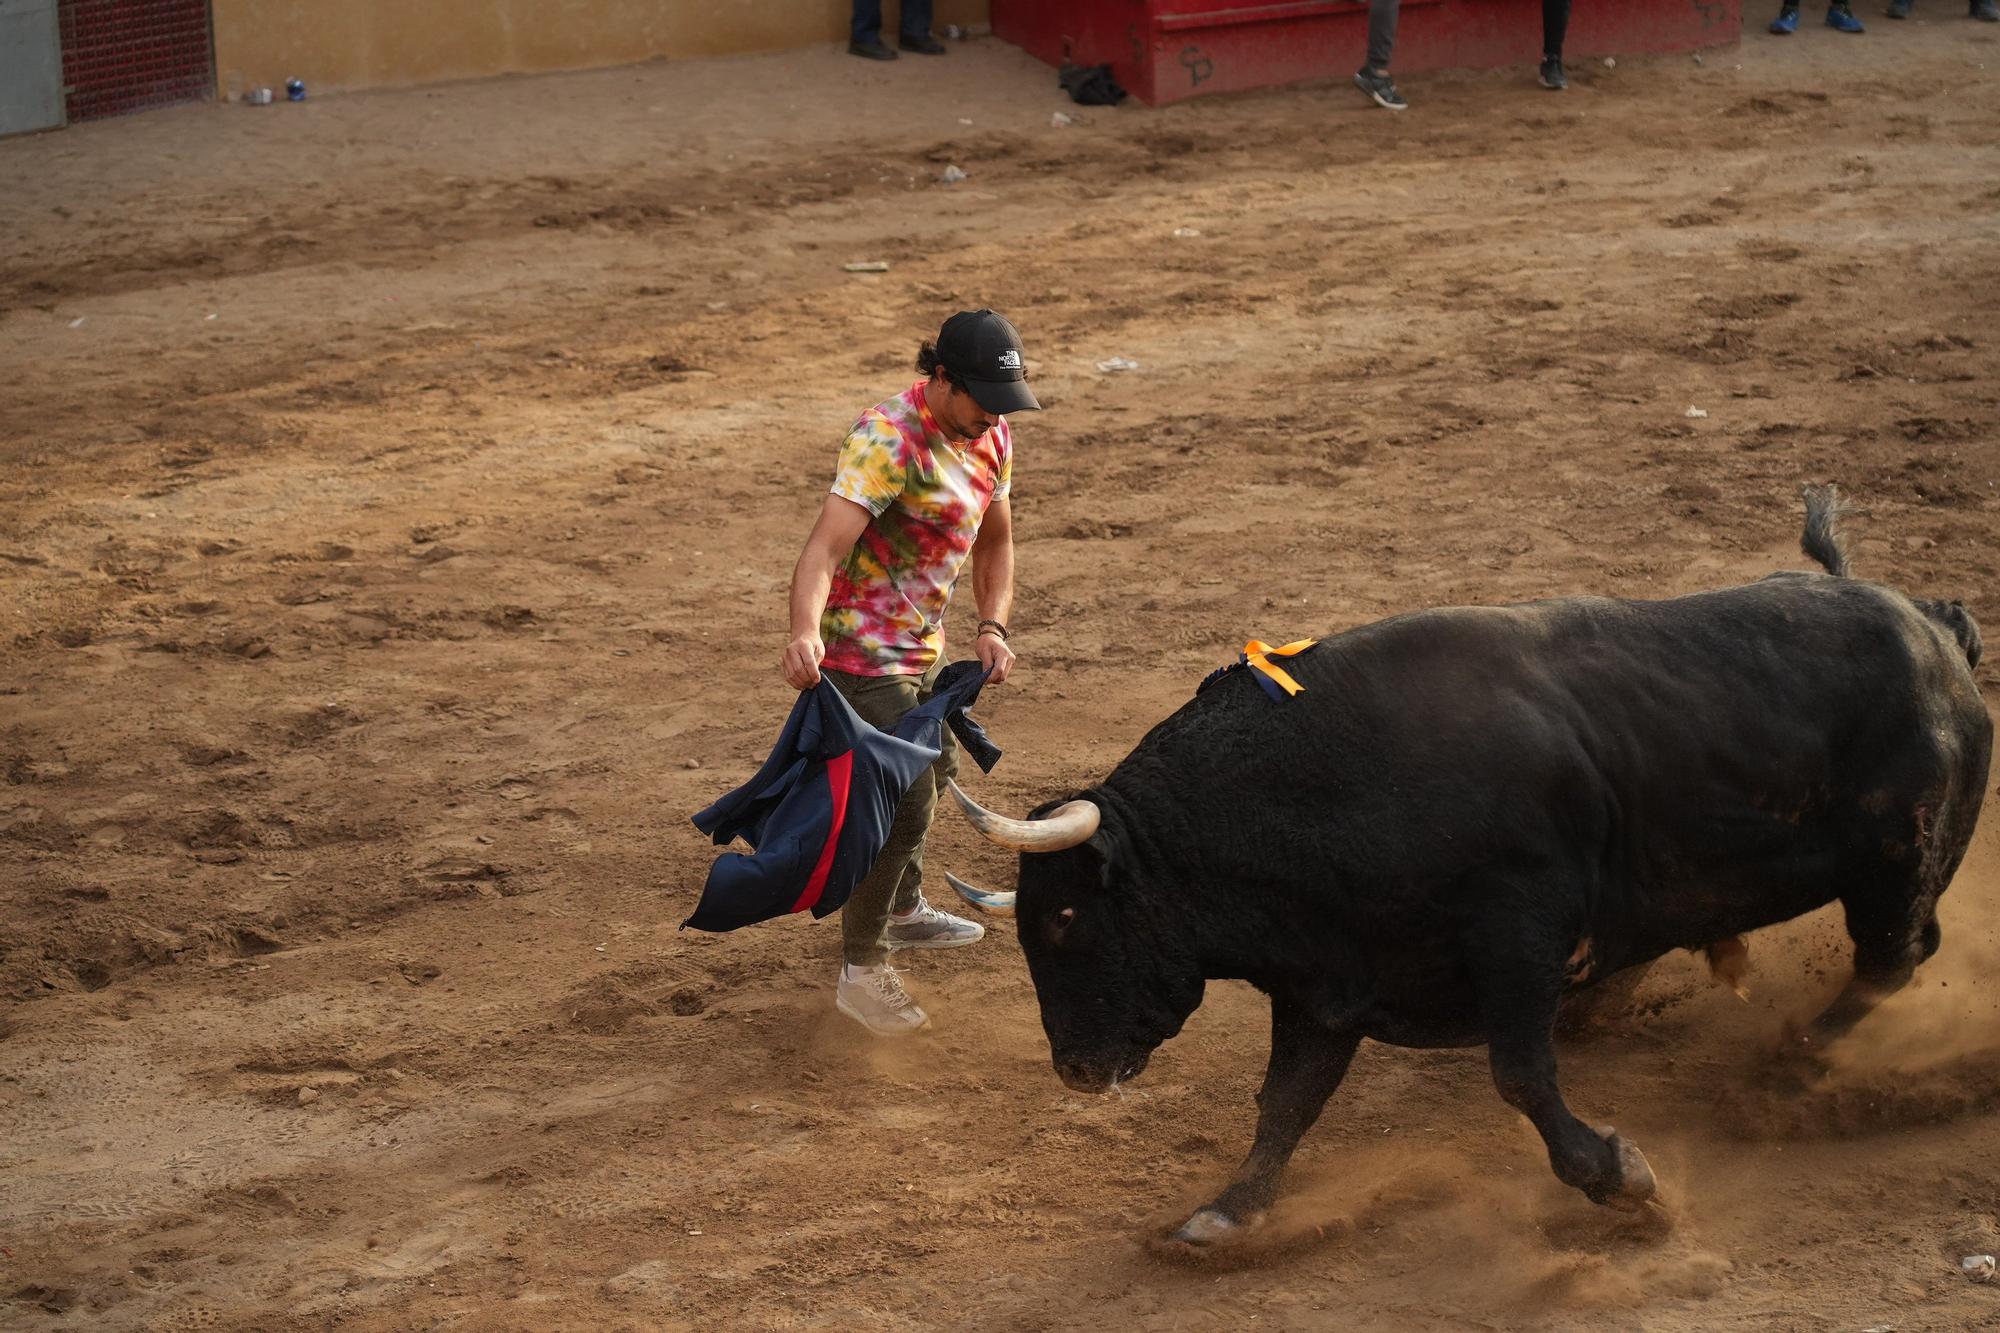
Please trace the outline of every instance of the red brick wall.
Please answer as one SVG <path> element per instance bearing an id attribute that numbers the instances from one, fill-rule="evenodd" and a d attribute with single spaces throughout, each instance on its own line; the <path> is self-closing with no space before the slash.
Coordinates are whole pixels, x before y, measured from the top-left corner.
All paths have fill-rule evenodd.
<path id="1" fill-rule="evenodd" d="M 213 94 L 214 82 L 209 0 L 60 0 L 59 13 L 68 116 L 71 123 L 203 99 Z"/>

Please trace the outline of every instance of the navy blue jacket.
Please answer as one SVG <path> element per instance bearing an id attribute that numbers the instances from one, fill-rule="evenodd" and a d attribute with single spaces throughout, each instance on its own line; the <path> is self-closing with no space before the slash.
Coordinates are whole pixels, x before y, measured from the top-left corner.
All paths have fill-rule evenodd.
<path id="1" fill-rule="evenodd" d="M 725 852 L 712 865 L 700 903 L 683 925 L 718 932 L 804 909 L 821 918 L 840 908 L 873 865 L 887 839 L 900 799 L 941 755 L 941 728 L 948 723 L 968 755 L 989 772 L 1001 754 L 967 713 L 987 678 L 977 662 L 954 663 L 940 672 L 932 698 L 901 718 L 892 735 L 868 725 L 826 679 L 799 696 L 771 755 L 750 781 L 693 817 L 695 826 L 720 846 L 740 836 L 754 853 Z"/>

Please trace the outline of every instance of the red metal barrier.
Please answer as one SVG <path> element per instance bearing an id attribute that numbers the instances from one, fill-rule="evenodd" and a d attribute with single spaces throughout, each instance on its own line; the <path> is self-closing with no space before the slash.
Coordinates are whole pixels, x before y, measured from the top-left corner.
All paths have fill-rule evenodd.
<path id="1" fill-rule="evenodd" d="M 1119 81 L 1143 101 L 1157 105 L 1207 93 L 1237 91 L 1308 80 L 1347 77 L 1363 63 L 1368 20 L 1366 0 L 992 0 L 994 33 L 1053 65 L 1066 58 L 1082 66 L 1109 63 Z M 1535 61 L 1541 50 L 1541 0 L 1403 0 L 1393 69 L 1398 73 L 1450 67 L 1490 67 Z M 1742 0 L 1575 0 L 1564 54 L 1575 57 L 1684 51 L 1738 41 L 1742 25 Z"/>
<path id="2" fill-rule="evenodd" d="M 211 97 L 214 87 L 209 0 L 61 0 L 59 15 L 68 118 L 71 123 Z"/>

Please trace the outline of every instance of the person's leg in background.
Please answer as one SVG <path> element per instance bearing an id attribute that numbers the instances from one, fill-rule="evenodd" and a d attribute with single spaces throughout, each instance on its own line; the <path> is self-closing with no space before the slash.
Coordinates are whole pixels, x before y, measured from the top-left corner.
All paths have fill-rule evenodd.
<path id="1" fill-rule="evenodd" d="M 1825 18 L 1826 25 L 1842 32 L 1856 34 L 1865 33 L 1865 25 L 1852 12 L 1850 0 L 1831 0 Z M 1788 35 L 1796 33 L 1800 19 L 1798 0 L 1784 0 L 1779 14 L 1769 26 L 1769 31 L 1776 35 Z"/>
<path id="2" fill-rule="evenodd" d="M 1370 0 L 1367 64 L 1368 72 L 1386 76 L 1389 72 L 1399 22 L 1400 0 Z"/>
<path id="3" fill-rule="evenodd" d="M 900 13 L 899 32 L 899 44 L 903 50 L 927 55 L 941 55 L 947 52 L 946 46 L 931 35 L 932 0 L 903 0 Z"/>
<path id="4" fill-rule="evenodd" d="M 1541 85 L 1553 91 L 1566 90 L 1567 82 L 1562 60 L 1567 27 L 1571 7 L 1570 0 L 1543 0 L 1543 51 L 1539 74 Z"/>
<path id="5" fill-rule="evenodd" d="M 897 58 L 895 53 L 881 41 L 881 0 L 852 0 L 849 54 L 879 60 L 892 60 Z"/>
<path id="6" fill-rule="evenodd" d="M 1381 107 L 1399 111 L 1407 108 L 1407 104 L 1395 87 L 1389 74 L 1399 18 L 1400 0 L 1370 0 L 1368 45 L 1366 65 L 1355 76 L 1355 84 Z"/>

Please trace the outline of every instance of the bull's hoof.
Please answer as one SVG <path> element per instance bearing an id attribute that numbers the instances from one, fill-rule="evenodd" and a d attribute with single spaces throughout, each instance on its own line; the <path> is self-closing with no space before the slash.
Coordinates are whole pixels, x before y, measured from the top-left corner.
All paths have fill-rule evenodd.
<path id="1" fill-rule="evenodd" d="M 1608 1206 L 1624 1211 L 1636 1211 L 1653 1198 L 1657 1190 L 1656 1178 L 1647 1160 L 1635 1144 L 1622 1138 L 1610 1126 L 1599 1126 L 1595 1129 L 1616 1154 L 1620 1178 L 1619 1189 L 1602 1201 Z"/>
<path id="2" fill-rule="evenodd" d="M 1776 1049 L 1760 1063 L 1756 1081 L 1776 1091 L 1794 1094 L 1807 1092 L 1823 1085 L 1834 1068 L 1824 1039 L 1808 1028 L 1788 1023 L 1781 1034 Z"/>
<path id="3" fill-rule="evenodd" d="M 1227 1243 L 1242 1236 L 1250 1227 L 1246 1223 L 1240 1223 L 1215 1208 L 1204 1208 L 1195 1213 L 1169 1236 L 1169 1240 L 1184 1245 L 1204 1249 Z"/>

